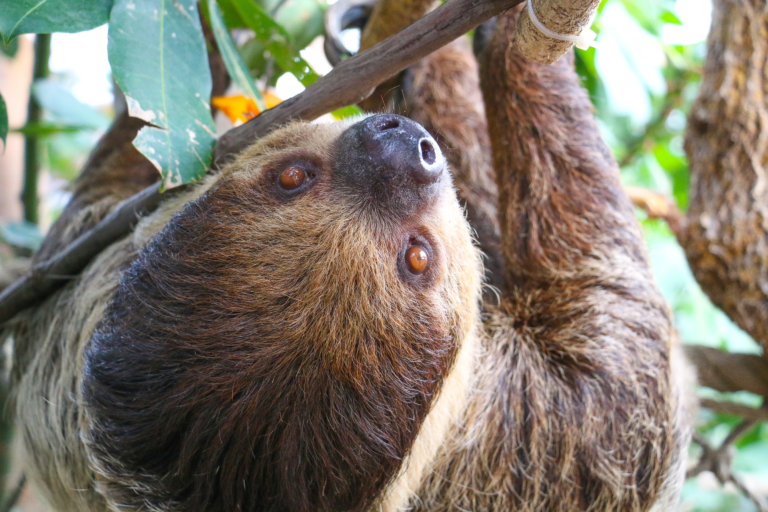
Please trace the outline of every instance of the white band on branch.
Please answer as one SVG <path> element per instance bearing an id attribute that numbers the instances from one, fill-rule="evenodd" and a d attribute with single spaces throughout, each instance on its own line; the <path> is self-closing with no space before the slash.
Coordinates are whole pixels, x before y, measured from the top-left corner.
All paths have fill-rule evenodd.
<path id="1" fill-rule="evenodd" d="M 576 47 L 582 50 L 586 50 L 590 47 L 598 48 L 600 44 L 595 41 L 597 34 L 590 28 L 592 20 L 583 30 L 580 35 L 561 34 L 548 29 L 537 17 L 533 8 L 533 4 L 532 0 L 527 0 L 527 10 L 532 23 L 541 33 L 553 39 L 565 41 L 574 43 Z"/>

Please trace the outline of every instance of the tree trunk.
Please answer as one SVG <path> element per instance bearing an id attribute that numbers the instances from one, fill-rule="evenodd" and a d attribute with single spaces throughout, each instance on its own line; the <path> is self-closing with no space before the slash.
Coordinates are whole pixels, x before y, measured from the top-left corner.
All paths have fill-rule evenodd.
<path id="1" fill-rule="evenodd" d="M 691 182 L 686 230 L 682 242 L 695 277 L 715 304 L 765 348 L 768 348 L 768 181 L 765 173 L 768 160 L 768 116 L 766 71 L 768 43 L 768 10 L 761 0 L 715 0 L 712 25 L 708 43 L 708 54 L 700 93 L 690 112 L 686 148 L 690 162 Z"/>

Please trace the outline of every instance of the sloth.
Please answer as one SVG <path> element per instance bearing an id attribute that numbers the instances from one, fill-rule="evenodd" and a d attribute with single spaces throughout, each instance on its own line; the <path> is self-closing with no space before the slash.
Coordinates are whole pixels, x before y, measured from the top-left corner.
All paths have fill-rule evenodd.
<path id="1" fill-rule="evenodd" d="M 633 211 L 619 184 L 616 166 L 600 136 L 569 56 L 549 67 L 528 62 L 509 45 L 519 8 L 500 16 L 479 61 L 458 41 L 413 66 L 403 81 L 404 115 L 386 113 L 328 124 L 292 123 L 255 142 L 235 160 L 188 189 L 168 192 L 158 210 L 140 219 L 134 233 L 106 248 L 81 274 L 44 303 L 17 316 L 5 330 L 15 342 L 14 369 L 18 423 L 29 478 L 56 511 L 448 511 L 662 511 L 674 507 L 682 484 L 690 414 L 684 393 L 688 372 L 679 355 L 668 308 L 654 283 Z M 118 135 L 135 132 L 142 122 L 123 116 L 112 126 L 75 185 L 73 200 L 50 233 L 38 258 L 47 257 L 102 217 L 119 201 L 157 179 L 153 167 Z M 494 264 L 499 299 L 483 299 L 483 256 L 472 234 Z"/>

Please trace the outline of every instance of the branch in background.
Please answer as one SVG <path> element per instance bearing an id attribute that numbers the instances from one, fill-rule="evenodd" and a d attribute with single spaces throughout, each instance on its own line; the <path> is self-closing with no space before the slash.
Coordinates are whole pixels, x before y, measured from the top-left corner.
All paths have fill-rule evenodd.
<path id="1" fill-rule="evenodd" d="M 27 134 L 25 138 L 25 159 L 24 182 L 21 200 L 22 199 L 25 221 L 37 224 L 39 215 L 38 194 L 38 179 L 40 167 L 40 158 L 39 136 L 35 134 Z M 32 84 L 41 79 L 47 78 L 49 74 L 49 66 L 51 34 L 37 34 L 35 41 L 35 56 L 33 78 Z M 33 125 L 41 122 L 42 116 L 42 110 L 34 94 L 30 93 L 28 106 L 27 125 Z"/>
<path id="2" fill-rule="evenodd" d="M 763 422 L 768 421 L 768 410 L 763 408 L 755 408 L 732 402 L 721 401 L 703 398 L 699 400 L 701 407 L 709 409 L 715 412 L 737 416 L 753 422 Z"/>
<path id="3" fill-rule="evenodd" d="M 380 82 L 404 69 L 430 53 L 498 14 L 518 4 L 523 0 L 451 0 L 398 34 L 369 49 L 345 61 L 302 93 L 290 99 L 221 137 L 215 151 L 215 163 L 220 165 L 266 134 L 289 121 L 298 119 L 309 121 L 338 108 L 358 102 L 369 94 Z M 153 210 L 161 200 L 155 184 L 120 204 L 93 229 L 85 233 L 56 256 L 35 266 L 32 271 L 0 294 L 0 325 L 12 318 L 17 313 L 43 300 L 77 274 L 105 247 L 129 233 L 138 216 Z"/>
<path id="4" fill-rule="evenodd" d="M 675 200 L 659 192 L 650 189 L 639 187 L 627 186 L 623 188 L 627 195 L 635 206 L 645 211 L 649 218 L 666 220 L 671 230 L 679 240 L 684 233 L 685 218 L 679 209 Z"/>
<path id="5" fill-rule="evenodd" d="M 572 36 L 581 34 L 584 29 L 589 27 L 601 0 L 534 0 L 526 6 L 518 20 L 512 45 L 516 46 L 521 55 L 532 61 L 550 65 L 561 57 L 573 46 L 572 42 L 551 38 L 540 31 L 532 22 L 528 7 L 533 4 L 534 14 L 544 27 L 555 33 Z"/>
<path id="6" fill-rule="evenodd" d="M 733 484 L 747 497 L 754 503 L 760 512 L 768 512 L 768 506 L 764 498 L 751 491 L 738 476 L 732 471 L 732 444 L 749 431 L 756 422 L 752 420 L 746 419 L 733 428 L 721 445 L 716 449 L 711 446 L 707 440 L 697 433 L 693 433 L 693 441 L 701 446 L 702 454 L 697 464 L 686 473 L 686 478 L 690 478 L 706 471 L 712 472 L 720 483 L 724 485 L 729 482 Z"/>
<path id="7" fill-rule="evenodd" d="M 759 355 L 740 353 L 730 353 L 709 347 L 697 345 L 685 345 L 684 350 L 686 357 L 697 369 L 698 379 L 700 384 L 720 392 L 728 392 L 747 391 L 762 396 L 768 397 L 768 361 Z"/>

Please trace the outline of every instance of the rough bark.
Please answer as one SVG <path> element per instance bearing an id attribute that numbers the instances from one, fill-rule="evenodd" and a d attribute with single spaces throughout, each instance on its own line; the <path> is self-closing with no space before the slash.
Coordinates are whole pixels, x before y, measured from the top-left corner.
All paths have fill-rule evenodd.
<path id="1" fill-rule="evenodd" d="M 577 35 L 589 26 L 601 0 L 533 0 L 533 6 L 538 20 L 548 29 L 559 34 L 570 35 Z M 516 32 L 512 43 L 522 56 L 532 61 L 547 64 L 553 63 L 561 57 L 572 47 L 574 43 L 551 38 L 541 33 L 532 22 L 526 6 L 517 23 Z"/>
<path id="2" fill-rule="evenodd" d="M 768 48 L 768 12 L 762 0 L 717 0 L 714 4 L 713 18 L 703 81 L 698 98 L 690 111 L 686 150 L 690 161 L 691 183 L 686 231 L 683 244 L 696 279 L 715 304 L 765 348 L 768 347 L 768 182 L 765 177 L 768 160 L 768 116 L 766 71 Z"/>

